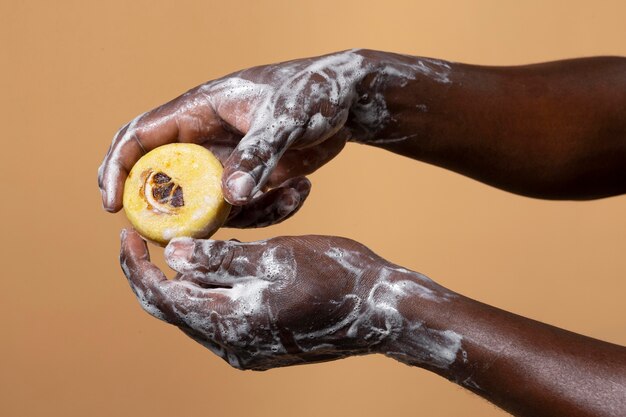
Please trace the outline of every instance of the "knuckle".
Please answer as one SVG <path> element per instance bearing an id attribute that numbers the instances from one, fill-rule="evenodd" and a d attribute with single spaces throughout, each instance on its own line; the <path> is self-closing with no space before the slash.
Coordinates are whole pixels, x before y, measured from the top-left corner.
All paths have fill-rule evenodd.
<path id="1" fill-rule="evenodd" d="M 210 245 L 209 250 L 204 252 L 208 257 L 207 261 L 208 271 L 214 272 L 221 268 L 227 268 L 230 263 L 229 259 L 232 258 L 232 249 L 235 243 L 227 241 L 213 241 Z"/>
<path id="2" fill-rule="evenodd" d="M 249 144 L 242 150 L 241 154 L 240 159 L 242 163 L 248 162 L 257 165 L 267 166 L 268 163 L 277 152 L 272 146 L 265 141 L 259 140 Z"/>
<path id="3" fill-rule="evenodd" d="M 222 242 L 218 240 L 203 240 L 198 244 L 194 245 L 194 258 L 200 259 L 213 257 L 215 254 L 219 252 L 219 248 Z"/>

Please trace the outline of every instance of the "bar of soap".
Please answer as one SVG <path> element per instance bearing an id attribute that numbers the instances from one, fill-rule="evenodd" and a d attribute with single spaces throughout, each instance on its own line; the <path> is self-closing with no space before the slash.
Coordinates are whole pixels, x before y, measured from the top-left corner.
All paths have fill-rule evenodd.
<path id="1" fill-rule="evenodd" d="M 144 155 L 133 167 L 126 180 L 124 189 L 123 204 L 126 215 L 133 226 L 143 237 L 164 247 L 174 237 L 207 238 L 223 225 L 232 207 L 224 199 L 221 188 L 222 166 L 218 159 L 204 147 L 194 144 L 175 143 L 158 147 Z"/>

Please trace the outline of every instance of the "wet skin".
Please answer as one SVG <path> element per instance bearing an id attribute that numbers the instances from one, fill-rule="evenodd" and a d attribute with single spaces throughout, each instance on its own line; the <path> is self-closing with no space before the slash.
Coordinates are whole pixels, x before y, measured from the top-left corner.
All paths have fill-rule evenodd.
<path id="1" fill-rule="evenodd" d="M 227 225 L 234 227 L 261 227 L 282 221 L 296 212 L 309 194 L 310 184 L 304 177 L 336 156 L 348 140 L 374 146 L 459 172 L 511 192 L 549 199 L 590 199 L 626 193 L 626 59 L 614 57 L 590 58 L 516 67 L 480 67 L 367 50 L 360 50 L 248 69 L 195 88 L 168 103 L 137 118 L 118 132 L 98 174 L 105 207 L 109 212 L 121 209 L 121 189 L 127 172 L 145 151 L 175 141 L 200 143 L 214 151 L 226 167 L 222 184 L 227 199 L 237 206 Z M 330 360 L 358 354 L 381 353 L 409 364 L 429 369 L 469 389 L 517 416 L 620 416 L 626 414 L 626 349 L 524 318 L 469 299 L 444 288 L 424 276 L 389 263 L 355 241 L 325 236 L 282 237 L 249 243 L 181 239 L 172 241 L 165 251 L 169 265 L 179 273 L 170 281 L 150 262 L 147 247 L 135 231 L 123 231 L 121 259 L 124 271 L 145 310 L 171 323 L 239 369 L 260 369 Z"/>

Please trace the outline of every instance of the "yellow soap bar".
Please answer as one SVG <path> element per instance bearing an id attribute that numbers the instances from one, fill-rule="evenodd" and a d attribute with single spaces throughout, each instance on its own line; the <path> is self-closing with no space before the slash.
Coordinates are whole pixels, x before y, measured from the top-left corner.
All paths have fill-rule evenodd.
<path id="1" fill-rule="evenodd" d="M 126 180 L 124 189 L 123 204 L 126 215 L 133 226 L 140 234 L 149 240 L 164 246 L 173 238 L 180 237 L 206 238 L 213 234 L 225 221 L 230 211 L 230 205 L 224 200 L 221 188 L 222 166 L 218 159 L 204 147 L 193 144 L 174 143 L 158 147 L 144 155 L 133 167 Z"/>

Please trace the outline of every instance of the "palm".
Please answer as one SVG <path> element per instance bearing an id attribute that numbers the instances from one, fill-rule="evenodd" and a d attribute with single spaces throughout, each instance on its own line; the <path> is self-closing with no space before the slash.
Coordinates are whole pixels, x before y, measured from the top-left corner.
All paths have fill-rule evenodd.
<path id="1" fill-rule="evenodd" d="M 238 368 L 260 369 L 341 358 L 350 355 L 367 353 L 378 347 L 388 333 L 380 328 L 385 322 L 370 302 L 372 290 L 386 263 L 362 245 L 347 239 L 322 236 L 281 237 L 258 242 L 215 241 L 183 239 L 172 242 L 165 253 L 168 263 L 179 275 L 169 281 L 160 270 L 148 260 L 147 248 L 135 232 L 131 231 L 123 236 L 122 265 L 132 287 L 146 310 L 151 314 L 177 326 L 187 334 Z"/>

